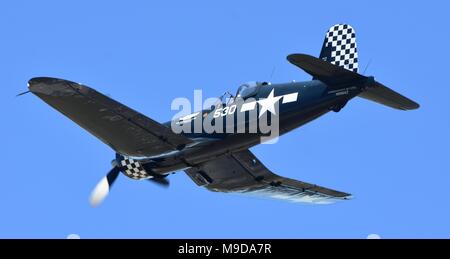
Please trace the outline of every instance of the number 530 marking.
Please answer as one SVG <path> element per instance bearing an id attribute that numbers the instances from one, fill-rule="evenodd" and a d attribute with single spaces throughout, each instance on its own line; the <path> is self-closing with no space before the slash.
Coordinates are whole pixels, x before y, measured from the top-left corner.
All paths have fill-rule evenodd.
<path id="1" fill-rule="evenodd" d="M 236 110 L 236 105 L 232 105 L 224 108 L 219 108 L 214 112 L 214 116 L 212 117 L 217 118 L 223 116 L 234 114 Z"/>

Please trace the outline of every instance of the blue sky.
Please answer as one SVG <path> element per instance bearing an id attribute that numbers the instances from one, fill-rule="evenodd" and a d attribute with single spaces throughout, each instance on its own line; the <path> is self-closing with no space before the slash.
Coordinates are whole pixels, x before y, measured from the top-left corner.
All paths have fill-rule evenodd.
<path id="1" fill-rule="evenodd" d="M 450 33 L 449 3 L 445 1 L 409 2 L 381 1 L 371 4 L 359 1 L 197 1 L 71 1 L 1 1 L 0 6 L 0 72 L 2 123 L 2 171 L 0 185 L 0 238 L 63 238 L 72 233 L 89 238 L 360 238 L 375 233 L 384 238 L 450 237 L 450 172 L 449 168 L 448 69 Z M 165 189 L 147 182 L 135 182 L 121 177 L 102 207 L 92 209 L 87 198 L 97 182 L 109 169 L 114 154 L 112 150 L 32 95 L 15 98 L 16 93 L 26 90 L 27 79 L 37 76 L 60 77 L 89 85 L 161 122 L 169 120 L 175 112 L 170 110 L 171 101 L 177 97 L 193 98 L 193 89 L 202 89 L 205 97 L 217 96 L 227 90 L 234 91 L 240 83 L 252 80 L 270 80 L 274 82 L 309 80 L 309 76 L 286 61 L 286 55 L 299 52 L 318 56 L 326 30 L 334 23 L 350 23 L 357 32 L 361 68 L 372 60 L 366 73 L 420 103 L 421 109 L 409 112 L 397 111 L 360 99 L 353 100 L 339 113 L 331 113 L 282 137 L 277 145 L 262 145 L 251 149 L 271 170 L 281 175 L 353 193 L 354 200 L 323 206 L 302 205 L 212 192 L 197 187 L 183 172 L 171 176 L 171 188 Z"/>

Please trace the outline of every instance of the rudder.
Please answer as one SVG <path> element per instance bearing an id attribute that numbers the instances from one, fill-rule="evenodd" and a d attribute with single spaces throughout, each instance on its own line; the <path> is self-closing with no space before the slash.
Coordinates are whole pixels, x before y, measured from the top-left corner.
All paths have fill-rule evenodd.
<path id="1" fill-rule="evenodd" d="M 358 59 L 355 30 L 351 26 L 347 24 L 336 24 L 329 29 L 325 37 L 324 41 L 320 55 L 320 59 L 342 67 L 353 72 L 358 72 Z"/>

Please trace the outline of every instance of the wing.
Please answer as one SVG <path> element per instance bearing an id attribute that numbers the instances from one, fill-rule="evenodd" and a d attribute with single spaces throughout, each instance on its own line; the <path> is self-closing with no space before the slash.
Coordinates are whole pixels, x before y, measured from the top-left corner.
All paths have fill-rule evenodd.
<path id="1" fill-rule="evenodd" d="M 335 200 L 344 200 L 350 198 L 350 194 L 287 178 L 276 175 L 269 170 L 248 150 L 233 153 L 204 163 L 185 171 L 198 185 L 203 186 L 212 191 L 238 193 L 267 197 L 286 200 L 294 202 L 303 202 L 324 204 L 333 202 Z"/>
<path id="2" fill-rule="evenodd" d="M 29 90 L 51 106 L 60 112 L 108 145 L 117 152 L 129 156 L 151 156 L 180 149 L 192 141 L 184 136 L 173 133 L 171 129 L 108 97 L 88 87 L 69 81 L 59 79 L 42 77 L 40 78 L 34 78 L 29 81 Z"/>

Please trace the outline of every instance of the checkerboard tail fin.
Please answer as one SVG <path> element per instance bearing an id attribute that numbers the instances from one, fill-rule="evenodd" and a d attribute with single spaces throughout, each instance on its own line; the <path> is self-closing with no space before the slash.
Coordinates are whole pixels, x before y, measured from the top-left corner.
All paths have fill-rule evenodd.
<path id="1" fill-rule="evenodd" d="M 333 64 L 344 68 L 350 71 L 357 73 L 358 71 L 358 57 L 355 31 L 350 25 L 346 24 L 336 24 L 330 28 L 327 32 L 325 37 L 320 55 L 320 59 L 329 62 Z"/>

